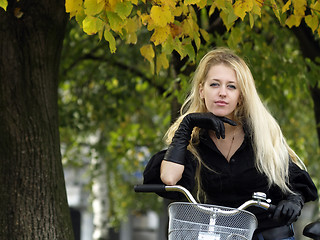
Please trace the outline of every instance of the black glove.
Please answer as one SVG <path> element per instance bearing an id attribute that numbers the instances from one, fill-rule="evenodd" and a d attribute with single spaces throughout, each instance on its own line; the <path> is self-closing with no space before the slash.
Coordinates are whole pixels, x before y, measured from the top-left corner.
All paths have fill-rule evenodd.
<path id="1" fill-rule="evenodd" d="M 287 200 L 284 200 L 280 201 L 275 210 L 273 215 L 273 219 L 276 220 L 285 220 L 288 226 L 297 220 L 301 213 L 302 208 L 304 204 L 304 201 L 302 196 L 298 194 L 296 195 L 293 194 L 288 196 Z"/>
<path id="2" fill-rule="evenodd" d="M 194 127 L 197 127 L 207 129 L 214 130 L 218 140 L 220 137 L 225 138 L 225 132 L 224 123 L 227 123 L 236 127 L 236 123 L 229 119 L 224 117 L 218 117 L 210 112 L 205 113 L 190 113 L 184 117 L 175 133 L 171 143 L 168 148 L 164 157 L 164 160 L 184 165 L 185 163 L 185 152 L 190 140 L 192 131 Z"/>

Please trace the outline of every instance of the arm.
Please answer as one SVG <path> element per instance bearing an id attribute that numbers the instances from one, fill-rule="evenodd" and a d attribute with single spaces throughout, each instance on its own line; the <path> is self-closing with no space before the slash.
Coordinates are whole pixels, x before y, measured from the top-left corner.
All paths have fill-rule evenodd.
<path id="1" fill-rule="evenodd" d="M 236 125 L 236 123 L 227 118 L 221 117 L 217 117 L 211 113 L 207 113 L 190 113 L 184 117 L 175 133 L 171 143 L 168 148 L 166 152 L 163 160 L 161 164 L 160 175 L 161 181 L 167 185 L 175 185 L 182 177 L 185 168 L 186 156 L 187 147 L 191 138 L 191 135 L 194 127 L 197 127 L 214 130 L 218 138 L 222 137 L 223 139 L 225 136 L 224 122 L 232 125 Z"/>
<path id="2" fill-rule="evenodd" d="M 160 175 L 160 171 L 161 165 L 163 161 L 166 150 L 162 150 L 151 157 L 143 173 L 143 184 L 164 184 L 161 179 Z M 192 153 L 187 152 L 186 157 L 186 165 L 180 165 L 184 168 L 182 176 L 180 180 L 176 184 L 184 187 L 191 191 L 194 189 L 195 183 L 195 175 L 196 163 L 193 159 Z M 167 192 L 163 193 L 156 193 L 162 197 L 173 200 L 177 200 L 184 199 L 184 195 L 180 193 L 176 192 Z"/>
<path id="3" fill-rule="evenodd" d="M 185 166 L 180 164 L 164 160 L 163 160 L 161 164 L 160 173 L 160 177 L 162 182 L 167 185 L 176 185 L 176 184 L 182 177 L 182 175 L 184 171 Z"/>

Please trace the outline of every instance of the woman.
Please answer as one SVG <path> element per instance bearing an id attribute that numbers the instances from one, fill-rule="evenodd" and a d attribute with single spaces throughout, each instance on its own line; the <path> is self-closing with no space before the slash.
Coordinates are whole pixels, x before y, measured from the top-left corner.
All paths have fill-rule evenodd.
<path id="1" fill-rule="evenodd" d="M 218 48 L 207 53 L 200 62 L 193 78 L 191 93 L 184 103 L 181 109 L 181 115 L 169 129 L 166 135 L 166 140 L 169 145 L 167 150 L 163 150 L 152 157 L 147 166 L 144 173 L 144 183 L 163 183 L 167 185 L 181 185 L 192 191 L 196 190 L 197 197 L 201 202 L 232 207 L 237 207 L 251 198 L 253 192 L 265 192 L 277 207 L 272 217 L 265 210 L 254 208 L 248 209 L 255 214 L 259 223 L 253 239 L 265 240 L 294 239 L 292 224 L 298 217 L 305 202 L 317 200 L 317 190 L 308 173 L 298 166 L 301 162 L 296 154 L 287 144 L 278 124 L 264 106 L 257 93 L 252 75 L 248 67 L 244 61 L 230 50 L 223 48 Z M 179 195 L 165 194 L 166 198 L 177 199 Z"/>

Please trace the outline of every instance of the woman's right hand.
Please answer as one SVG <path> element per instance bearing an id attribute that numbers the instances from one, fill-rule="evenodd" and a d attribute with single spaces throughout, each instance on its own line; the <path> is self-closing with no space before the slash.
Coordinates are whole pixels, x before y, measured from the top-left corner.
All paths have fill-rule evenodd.
<path id="1" fill-rule="evenodd" d="M 185 164 L 185 152 L 190 140 L 192 131 L 194 127 L 204 128 L 205 129 L 209 129 L 215 131 L 217 138 L 220 138 L 220 135 L 223 139 L 225 136 L 225 131 L 224 122 L 234 126 L 237 124 L 230 119 L 223 117 L 218 117 L 210 112 L 205 113 L 190 113 L 184 117 L 175 133 L 164 157 L 164 160 L 175 163 L 183 165 Z"/>
<path id="2" fill-rule="evenodd" d="M 224 123 L 227 123 L 233 126 L 234 126 L 238 125 L 233 121 L 225 117 L 219 117 L 210 112 L 206 112 L 204 113 L 191 113 L 185 116 L 180 125 L 179 127 L 180 129 L 181 125 L 189 130 L 191 129 L 191 133 L 194 127 L 197 127 L 205 129 L 213 130 L 219 140 L 220 137 L 225 138 L 225 130 Z"/>

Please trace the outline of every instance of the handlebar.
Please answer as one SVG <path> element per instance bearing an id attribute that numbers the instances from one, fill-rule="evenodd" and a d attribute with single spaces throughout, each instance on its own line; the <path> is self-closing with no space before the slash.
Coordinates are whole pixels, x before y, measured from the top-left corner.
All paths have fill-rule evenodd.
<path id="1" fill-rule="evenodd" d="M 172 186 L 168 186 L 160 184 L 146 184 L 144 185 L 138 185 L 134 186 L 135 193 L 136 192 L 146 192 L 144 193 L 150 192 L 155 193 L 174 192 L 178 192 L 182 193 L 186 197 L 189 202 L 196 204 L 198 204 L 198 203 L 187 189 L 181 186 L 176 185 Z M 247 201 L 237 208 L 239 210 L 244 210 L 249 207 L 252 206 L 260 207 L 270 212 L 274 212 L 276 206 L 270 203 L 271 201 L 272 200 L 266 198 L 266 193 L 257 192 L 253 194 L 252 199 Z"/>

